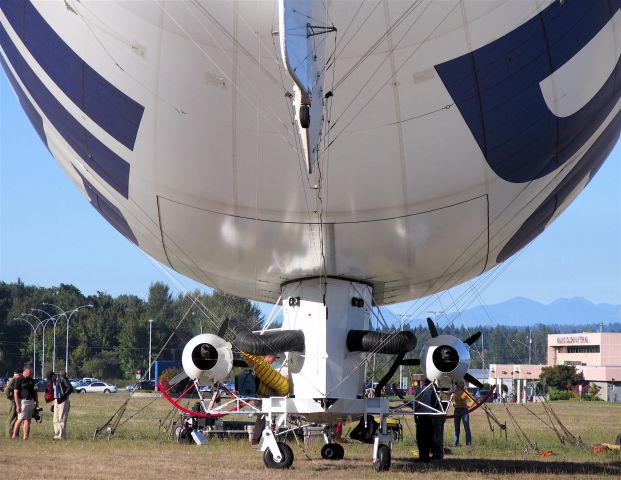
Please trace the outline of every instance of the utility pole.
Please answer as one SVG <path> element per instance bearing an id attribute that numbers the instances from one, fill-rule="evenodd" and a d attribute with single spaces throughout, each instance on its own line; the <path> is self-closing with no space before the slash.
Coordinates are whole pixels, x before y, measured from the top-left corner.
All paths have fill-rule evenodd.
<path id="1" fill-rule="evenodd" d="M 152 324 L 154 320 L 153 319 L 149 319 L 149 348 L 148 369 L 148 380 L 151 380 L 151 362 L 152 342 Z"/>
<path id="2" fill-rule="evenodd" d="M 481 353 L 482 365 L 482 369 L 485 370 L 485 362 L 484 343 L 484 333 L 482 328 L 481 331 Z"/>
<path id="3" fill-rule="evenodd" d="M 402 390 L 404 388 L 403 383 L 403 365 L 400 365 L 399 370 L 399 386 Z M 403 317 L 401 321 L 401 326 L 400 331 L 403 332 Z"/>
<path id="4" fill-rule="evenodd" d="M 532 335 L 530 327 L 529 330 L 529 358 L 528 362 L 530 366 L 531 363 L 531 358 L 532 340 Z"/>

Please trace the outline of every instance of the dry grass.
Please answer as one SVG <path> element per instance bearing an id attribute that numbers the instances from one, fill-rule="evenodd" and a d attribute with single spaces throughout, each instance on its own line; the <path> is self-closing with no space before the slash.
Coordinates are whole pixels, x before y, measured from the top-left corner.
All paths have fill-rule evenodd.
<path id="1" fill-rule="evenodd" d="M 30 478 L 89 479 L 107 479 L 133 477 L 155 479 L 181 479 L 208 474 L 220 479 L 307 479 L 324 477 L 332 479 L 361 478 L 411 478 L 414 472 L 419 479 L 429 480 L 444 476 L 457 476 L 475 479 L 514 479 L 519 474 L 519 480 L 550 479 L 571 476 L 578 478 L 621 478 L 621 458 L 618 453 L 592 455 L 589 448 L 581 449 L 561 445 L 554 432 L 520 406 L 510 405 L 511 410 L 532 440 L 537 442 L 540 448 L 553 450 L 557 455 L 539 460 L 533 452 L 524 453 L 509 422 L 509 439 L 490 432 L 483 412 L 479 410 L 471 415 L 474 447 L 458 447 L 444 461 L 430 464 L 415 463 L 416 445 L 412 437 L 414 427 L 411 419 L 404 420 L 404 440 L 394 445 L 392 467 L 390 473 L 375 473 L 371 467 L 371 446 L 352 443 L 345 445 L 346 457 L 344 461 L 330 462 L 319 459 L 320 444 L 312 444 L 308 450 L 309 460 L 297 445 L 293 445 L 296 460 L 291 471 L 265 470 L 260 456 L 243 441 L 211 439 L 207 447 L 180 445 L 167 440 L 158 430 L 159 421 L 169 410 L 166 401 L 159 399 L 119 429 L 111 441 L 91 439 L 95 428 L 105 422 L 126 398 L 121 394 L 111 396 L 97 395 L 73 395 L 69 425 L 69 441 L 54 443 L 50 412 L 45 412 L 43 423 L 35 425 L 29 442 L 0 439 L 0 468 L 6 479 Z M 587 447 L 600 442 L 612 443 L 621 429 L 621 404 L 558 402 L 553 404 L 560 418 L 573 433 L 581 436 Z M 131 400 L 127 415 L 131 415 L 149 403 L 150 399 L 136 399 Z M 492 405 L 494 411 L 502 421 L 508 417 L 503 406 Z M 449 419 L 445 428 L 447 445 L 452 437 L 452 425 Z M 0 416 L 3 426 L 5 412 Z M 535 405 L 537 413 L 543 411 Z"/>

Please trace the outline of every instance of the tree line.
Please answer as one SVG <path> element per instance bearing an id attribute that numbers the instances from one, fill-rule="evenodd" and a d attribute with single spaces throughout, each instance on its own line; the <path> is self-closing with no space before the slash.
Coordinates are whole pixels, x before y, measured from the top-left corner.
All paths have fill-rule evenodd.
<path id="1" fill-rule="evenodd" d="M 36 376 L 41 377 L 43 329 L 36 318 L 44 321 L 59 314 L 61 310 L 70 310 L 82 305 L 93 305 L 80 309 L 72 315 L 69 324 L 69 375 L 73 377 L 94 376 L 101 378 L 133 378 L 137 370 L 145 371 L 148 365 L 150 325 L 153 357 L 162 349 L 159 359 L 180 360 L 183 348 L 192 337 L 200 333 L 216 333 L 225 318 L 229 318 L 228 339 L 232 339 L 232 333 L 242 329 L 256 329 L 262 322 L 261 310 L 250 301 L 218 291 L 209 294 L 198 291 L 174 296 L 167 284 L 158 281 L 150 285 L 147 299 L 125 294 L 114 297 L 100 290 L 94 295 L 84 295 L 73 285 L 61 284 L 57 287 L 43 287 L 26 285 L 19 280 L 14 283 L 0 282 L 0 375 L 11 374 L 15 367 L 32 362 L 34 334 L 26 319 L 36 326 L 37 345 Z M 65 367 L 67 315 L 58 319 L 55 330 L 56 344 L 55 366 L 57 370 Z M 52 321 L 48 321 L 45 330 L 45 370 L 51 370 L 52 364 L 54 330 Z"/>
<path id="2" fill-rule="evenodd" d="M 37 326 L 37 376 L 41 376 L 42 352 L 42 330 L 33 315 L 44 321 L 60 313 L 59 308 L 68 310 L 85 305 L 93 305 L 81 309 L 73 314 L 69 325 L 69 375 L 73 377 L 92 376 L 103 378 L 133 378 L 137 370 L 145 371 L 148 365 L 149 327 L 152 319 L 152 349 L 154 357 L 163 346 L 159 359 L 180 360 L 184 345 L 196 334 L 217 332 L 225 318 L 229 319 L 227 340 L 231 341 L 237 331 L 258 329 L 263 321 L 260 309 L 250 301 L 218 291 L 209 294 L 198 291 L 174 296 L 167 284 L 158 281 L 150 285 L 147 300 L 126 294 L 114 297 L 104 292 L 84 296 L 74 285 L 61 284 L 57 287 L 43 287 L 26 285 L 19 280 L 14 283 L 0 282 L 0 376 L 10 374 L 13 368 L 32 361 L 34 336 L 31 328 L 22 318 Z M 471 368 L 480 368 L 492 364 L 522 364 L 528 362 L 528 345 L 531 338 L 531 364 L 545 364 L 547 360 L 547 335 L 553 333 L 568 333 L 576 331 L 596 331 L 597 325 L 509 327 L 500 325 L 468 328 L 451 324 L 447 326 L 439 325 L 440 332 L 464 339 L 481 330 L 482 336 L 473 346 L 471 352 Z M 56 370 L 64 368 L 67 325 L 66 318 L 62 317 L 56 322 Z M 426 325 L 410 326 L 417 338 L 417 348 L 407 356 L 418 358 L 421 348 L 431 336 Z M 45 370 L 51 370 L 54 326 L 49 322 L 45 330 Z M 621 323 L 607 326 L 610 331 L 621 331 Z M 390 359 L 383 359 L 376 364 L 379 371 Z"/>

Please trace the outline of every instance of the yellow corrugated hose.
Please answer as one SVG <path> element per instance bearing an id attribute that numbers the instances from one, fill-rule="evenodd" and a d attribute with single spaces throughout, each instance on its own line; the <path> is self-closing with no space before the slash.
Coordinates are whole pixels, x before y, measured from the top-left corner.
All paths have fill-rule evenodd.
<path id="1" fill-rule="evenodd" d="M 261 356 L 248 354 L 241 351 L 242 356 L 249 367 L 256 375 L 260 381 L 258 390 L 258 394 L 263 397 L 276 396 L 286 396 L 289 392 L 289 383 L 288 378 L 282 375 L 278 372 Z"/>

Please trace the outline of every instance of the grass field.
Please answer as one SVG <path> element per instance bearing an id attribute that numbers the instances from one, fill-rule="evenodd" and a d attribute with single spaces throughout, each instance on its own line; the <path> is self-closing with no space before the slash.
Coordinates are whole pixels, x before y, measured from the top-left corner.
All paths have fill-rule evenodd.
<path id="1" fill-rule="evenodd" d="M 494 413 L 508 424 L 508 441 L 497 431 L 491 434 L 483 411 L 478 410 L 471 415 L 473 447 L 458 447 L 442 461 L 428 464 L 417 464 L 413 419 L 404 419 L 404 439 L 393 447 L 391 472 L 375 473 L 371 464 L 371 446 L 352 442 L 345 445 L 345 459 L 341 461 L 326 461 L 319 458 L 320 443 L 312 444 L 305 452 L 294 443 L 295 462 L 289 471 L 267 470 L 263 465 L 261 454 L 251 449 L 246 441 L 228 440 L 210 440 L 208 446 L 181 445 L 167 439 L 165 433 L 159 432 L 159 421 L 170 411 L 164 399 L 157 400 L 119 428 L 110 441 L 92 439 L 95 429 L 109 418 L 127 397 L 123 394 L 107 395 L 72 395 L 67 442 L 54 442 L 51 413 L 46 409 L 42 424 L 34 424 L 29 442 L 0 439 L 0 467 L 6 479 L 106 479 L 127 478 L 179 480 L 207 475 L 217 479 L 296 479 L 397 478 L 437 479 L 443 476 L 473 479 L 514 479 L 519 475 L 519 480 L 573 478 L 621 478 L 621 457 L 619 453 L 591 454 L 590 446 L 596 443 L 613 443 L 617 434 L 621 432 L 621 405 L 598 402 L 555 402 L 552 407 L 569 430 L 582 438 L 587 447 L 580 449 L 561 445 L 555 433 L 519 404 L 508 407 L 532 441 L 536 441 L 541 450 L 551 449 L 556 454 L 539 460 L 533 451 L 525 453 L 502 405 L 491 405 Z M 136 413 L 153 399 L 135 398 L 130 402 L 126 417 Z M 446 443 L 451 444 L 453 427 L 450 419 L 445 428 Z M 4 400 L 0 419 L 4 427 L 8 402 Z M 543 414 L 541 406 L 530 406 L 536 413 Z"/>

